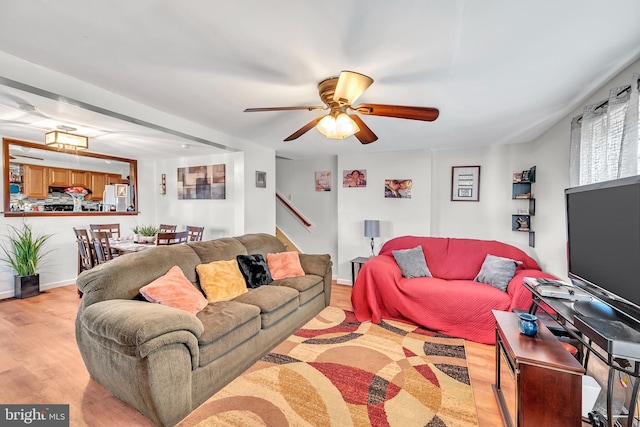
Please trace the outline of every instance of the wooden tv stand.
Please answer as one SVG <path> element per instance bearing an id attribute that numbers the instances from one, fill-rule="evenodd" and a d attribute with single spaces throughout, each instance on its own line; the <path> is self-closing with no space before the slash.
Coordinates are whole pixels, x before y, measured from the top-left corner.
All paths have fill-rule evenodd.
<path id="1" fill-rule="evenodd" d="M 581 426 L 582 378 L 584 370 L 578 361 L 567 351 L 547 328 L 541 325 L 538 333 L 534 338 L 520 334 L 518 327 L 518 316 L 514 313 L 492 310 L 496 321 L 496 377 L 493 389 L 504 426 L 513 427 L 562 427 Z"/>

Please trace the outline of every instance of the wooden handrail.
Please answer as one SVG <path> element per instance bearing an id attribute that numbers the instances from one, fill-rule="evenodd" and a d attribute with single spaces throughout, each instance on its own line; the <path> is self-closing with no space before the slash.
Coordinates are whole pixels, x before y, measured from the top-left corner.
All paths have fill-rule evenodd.
<path id="1" fill-rule="evenodd" d="M 302 222 L 305 226 L 310 227 L 313 225 L 289 203 L 283 196 L 276 192 L 276 198 L 296 217 Z"/>

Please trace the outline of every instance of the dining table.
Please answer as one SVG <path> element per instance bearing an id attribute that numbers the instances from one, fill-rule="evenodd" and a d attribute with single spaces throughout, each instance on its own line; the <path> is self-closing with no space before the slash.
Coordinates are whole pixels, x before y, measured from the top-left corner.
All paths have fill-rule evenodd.
<path id="1" fill-rule="evenodd" d="M 124 254 L 137 252 L 151 248 L 156 246 L 155 243 L 145 243 L 135 242 L 129 239 L 110 239 L 109 242 L 111 249 L 117 251 L 119 255 L 124 255 Z"/>

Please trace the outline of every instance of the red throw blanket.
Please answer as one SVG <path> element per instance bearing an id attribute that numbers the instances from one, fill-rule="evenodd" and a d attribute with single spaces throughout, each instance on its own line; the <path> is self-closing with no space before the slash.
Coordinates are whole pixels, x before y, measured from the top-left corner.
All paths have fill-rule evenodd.
<path id="1" fill-rule="evenodd" d="M 410 322 L 444 334 L 487 344 L 495 344 L 495 321 L 491 310 L 510 311 L 515 308 L 528 309 L 532 301 L 531 293 L 522 286 L 524 277 L 554 277 L 542 271 L 536 261 L 518 248 L 496 241 L 469 239 L 405 236 L 392 239 L 383 246 L 378 256 L 373 257 L 363 265 L 356 280 L 352 294 L 352 302 L 357 319 L 362 322 L 368 320 L 378 324 L 383 318 Z M 473 281 L 481 267 L 487 254 L 513 259 L 522 263 L 517 269 L 505 292 L 487 284 Z M 404 278 L 392 254 L 392 250 L 415 248 L 422 245 L 428 267 L 434 277 Z"/>

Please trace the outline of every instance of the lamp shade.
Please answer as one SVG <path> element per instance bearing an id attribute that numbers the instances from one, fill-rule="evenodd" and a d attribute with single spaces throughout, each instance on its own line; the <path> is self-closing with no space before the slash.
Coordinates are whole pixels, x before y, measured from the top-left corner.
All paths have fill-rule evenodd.
<path id="1" fill-rule="evenodd" d="M 56 130 L 45 134 L 45 143 L 46 145 L 61 149 L 88 149 L 88 138 L 84 136 L 73 134 Z"/>
<path id="2" fill-rule="evenodd" d="M 364 236 L 373 238 L 375 237 L 379 237 L 379 225 L 380 221 L 378 220 L 364 220 Z"/>

